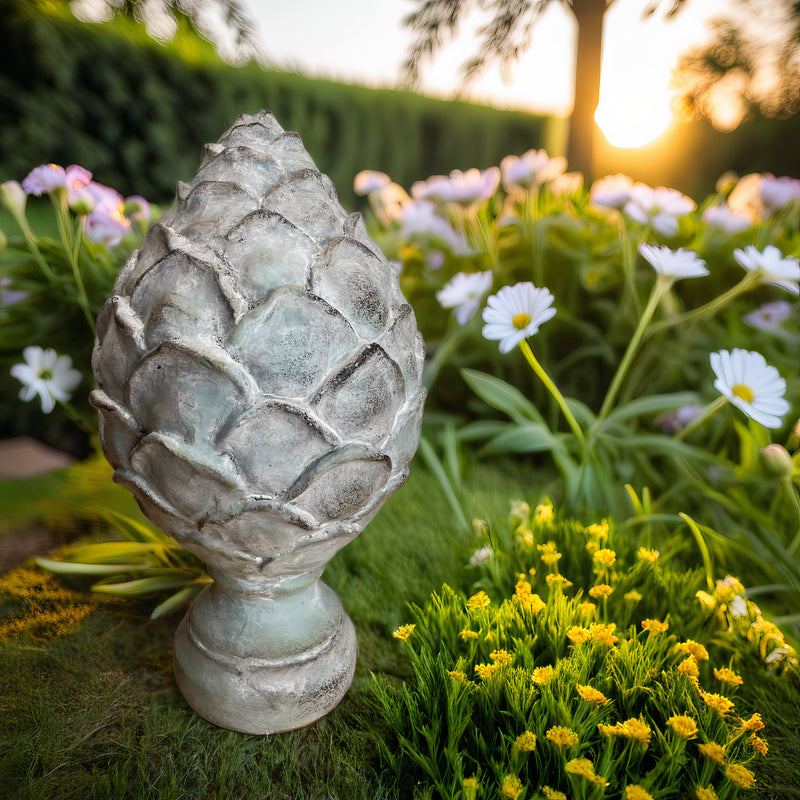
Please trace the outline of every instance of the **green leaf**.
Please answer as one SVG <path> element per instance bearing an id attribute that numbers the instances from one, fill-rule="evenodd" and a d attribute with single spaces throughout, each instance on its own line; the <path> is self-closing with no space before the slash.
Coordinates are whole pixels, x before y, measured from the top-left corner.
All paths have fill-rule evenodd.
<path id="1" fill-rule="evenodd" d="M 533 421 L 519 424 L 506 423 L 506 429 L 492 438 L 480 451 L 480 455 L 494 455 L 506 453 L 527 453 L 551 450 L 558 446 L 558 441 L 546 427 Z"/>
<path id="2" fill-rule="evenodd" d="M 698 401 L 696 393 L 690 392 L 666 393 L 638 398 L 615 409 L 609 414 L 606 420 L 606 424 L 617 424 L 630 419 L 642 416 L 654 417 L 658 415 Z"/>
<path id="3" fill-rule="evenodd" d="M 167 571 L 171 574 L 166 574 L 141 578 L 115 583 L 99 583 L 92 586 L 92 591 L 99 593 L 127 596 L 132 596 L 170 589 L 182 588 L 196 579 L 197 574 L 183 571 Z"/>
<path id="4" fill-rule="evenodd" d="M 469 442 L 489 439 L 505 431 L 510 426 L 516 423 L 499 420 L 481 420 L 475 422 L 469 423 L 460 428 L 457 432 L 458 441 Z"/>
<path id="5" fill-rule="evenodd" d="M 61 561 L 37 557 L 36 562 L 40 567 L 48 571 L 60 574 L 93 575 L 108 575 L 139 571 L 150 567 L 148 563 L 128 564 L 102 564 Z"/>
<path id="6" fill-rule="evenodd" d="M 186 587 L 177 592 L 161 603 L 153 610 L 150 616 L 151 619 L 157 619 L 173 611 L 181 608 L 189 604 L 200 592 L 205 586 L 198 584 Z"/>
<path id="7" fill-rule="evenodd" d="M 516 388 L 501 380 L 485 373 L 469 369 L 462 369 L 461 374 L 467 384 L 484 402 L 510 416 L 515 421 L 520 423 L 529 419 L 544 425 L 544 418 L 532 403 Z"/>

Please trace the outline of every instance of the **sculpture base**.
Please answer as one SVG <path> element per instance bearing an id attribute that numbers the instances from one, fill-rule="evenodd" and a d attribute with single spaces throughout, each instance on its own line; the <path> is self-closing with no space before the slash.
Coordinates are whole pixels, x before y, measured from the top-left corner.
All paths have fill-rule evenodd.
<path id="1" fill-rule="evenodd" d="M 351 685 L 357 657 L 357 644 L 354 626 L 336 594 L 319 580 L 295 590 L 263 594 L 241 590 L 237 585 L 216 581 L 199 594 L 179 626 L 174 639 L 174 667 L 178 686 L 190 706 L 207 721 L 226 729 L 253 734 L 267 734 L 301 728 L 315 721 L 335 708 Z"/>

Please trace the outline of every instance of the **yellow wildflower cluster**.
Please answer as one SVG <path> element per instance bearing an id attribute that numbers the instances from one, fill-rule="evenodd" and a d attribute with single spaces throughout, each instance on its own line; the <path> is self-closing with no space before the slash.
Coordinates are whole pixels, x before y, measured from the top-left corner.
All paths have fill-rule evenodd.
<path id="1" fill-rule="evenodd" d="M 725 758 L 725 748 L 721 745 L 715 742 L 709 742 L 698 746 L 699 751 L 707 758 L 718 763 L 723 763 Z"/>
<path id="2" fill-rule="evenodd" d="M 551 523 L 555 518 L 554 508 L 550 502 L 537 505 L 534 511 L 534 521 L 538 524 Z"/>
<path id="3" fill-rule="evenodd" d="M 502 796 L 511 800 L 515 800 L 519 797 L 523 790 L 523 787 L 518 777 L 514 775 L 508 775 L 504 777 L 501 790 Z"/>
<path id="4" fill-rule="evenodd" d="M 491 652 L 490 655 L 491 660 L 499 667 L 505 666 L 511 663 L 514 657 L 509 652 L 504 649 L 499 649 Z"/>
<path id="5" fill-rule="evenodd" d="M 595 599 L 606 598 L 612 594 L 614 590 L 610 585 L 604 583 L 602 584 L 597 584 L 589 589 L 589 595 Z"/>
<path id="6" fill-rule="evenodd" d="M 589 630 L 581 626 L 571 626 L 567 631 L 567 636 L 574 644 L 579 645 L 589 640 Z"/>
<path id="7" fill-rule="evenodd" d="M 516 738 L 513 747 L 514 750 L 521 752 L 531 752 L 535 750 L 537 739 L 535 734 L 526 730 Z"/>
<path id="8" fill-rule="evenodd" d="M 654 800 L 651 794 L 646 791 L 641 785 L 629 784 L 625 790 L 625 796 L 626 800 Z"/>
<path id="9" fill-rule="evenodd" d="M 582 613 L 591 613 L 595 611 L 598 606 L 594 603 L 589 601 L 585 601 L 578 604 L 578 610 Z"/>
<path id="10" fill-rule="evenodd" d="M 637 718 L 631 718 L 624 722 L 618 722 L 614 725 L 610 725 L 598 724 L 598 728 L 602 734 L 608 737 L 614 736 L 618 736 L 637 741 L 646 747 L 649 746 L 652 734 L 652 730 L 648 725 Z"/>
<path id="11" fill-rule="evenodd" d="M 399 627 L 392 633 L 393 637 L 401 640 L 406 642 L 413 632 L 415 628 L 415 624 L 407 624 Z"/>
<path id="12" fill-rule="evenodd" d="M 466 673 L 460 670 L 453 670 L 448 672 L 448 674 L 451 679 L 460 684 L 467 684 L 467 678 Z"/>
<path id="13" fill-rule="evenodd" d="M 748 731 L 755 732 L 762 730 L 765 727 L 760 713 L 755 713 L 747 720 L 742 722 L 743 729 Z"/>
<path id="14" fill-rule="evenodd" d="M 589 640 L 593 641 L 600 642 L 609 646 L 612 646 L 618 642 L 618 637 L 613 635 L 617 625 L 613 623 L 604 624 L 591 622 L 588 631 Z"/>
<path id="15" fill-rule="evenodd" d="M 467 610 L 475 610 L 485 608 L 490 605 L 491 601 L 486 592 L 481 590 L 469 598 L 466 603 Z"/>
<path id="16" fill-rule="evenodd" d="M 631 590 L 623 595 L 625 600 L 631 602 L 637 602 L 641 601 L 643 596 L 639 592 L 635 590 Z"/>
<path id="17" fill-rule="evenodd" d="M 548 786 L 542 786 L 541 790 L 546 800 L 568 800 L 566 794 L 560 791 L 552 789 Z"/>
<path id="18" fill-rule="evenodd" d="M 700 695 L 706 704 L 722 716 L 732 711 L 734 707 L 734 703 L 729 699 L 717 693 L 710 693 L 700 690 Z"/>
<path id="19" fill-rule="evenodd" d="M 475 800 L 475 799 L 480 788 L 480 784 L 478 780 L 475 776 L 472 776 L 464 779 L 462 783 L 463 797 L 467 800 Z"/>
<path id="20" fill-rule="evenodd" d="M 712 787 L 701 787 L 697 786 L 696 789 L 696 796 L 697 800 L 718 800 L 718 796 Z"/>
<path id="21" fill-rule="evenodd" d="M 586 685 L 576 684 L 576 688 L 579 695 L 582 699 L 588 702 L 600 704 L 606 701 L 607 697 L 600 691 L 590 686 Z"/>
<path id="22" fill-rule="evenodd" d="M 546 605 L 542 598 L 537 594 L 532 593 L 532 588 L 530 583 L 526 580 L 519 580 L 516 585 L 513 600 L 529 610 L 534 614 L 536 614 L 545 609 Z"/>
<path id="23" fill-rule="evenodd" d="M 571 747 L 578 743 L 579 738 L 576 732 L 569 728 L 561 726 L 553 726 L 546 733 L 546 738 L 559 748 L 564 747 Z"/>
<path id="24" fill-rule="evenodd" d="M 766 755 L 768 751 L 768 746 L 766 741 L 756 735 L 752 735 L 750 739 L 750 743 L 756 751 L 762 755 Z"/>
<path id="25" fill-rule="evenodd" d="M 678 671 L 687 676 L 697 678 L 699 675 L 699 668 L 697 660 L 694 656 L 691 655 L 679 663 L 677 667 Z"/>
<path id="26" fill-rule="evenodd" d="M 742 677 L 734 671 L 728 668 L 719 668 L 721 669 L 713 668 L 714 675 L 717 680 L 735 685 L 742 685 L 743 681 Z"/>
<path id="27" fill-rule="evenodd" d="M 659 551 L 643 547 L 640 547 L 637 552 L 637 556 L 639 560 L 650 563 L 655 563 L 658 559 L 660 555 Z"/>
<path id="28" fill-rule="evenodd" d="M 594 767 L 591 761 L 585 758 L 575 758 L 565 764 L 565 771 L 570 774 L 585 778 L 589 782 L 597 784 L 601 786 L 608 786 L 608 781 L 601 776 L 595 774 Z"/>
<path id="29" fill-rule="evenodd" d="M 497 668 L 497 664 L 485 664 L 476 664 L 474 668 L 475 672 L 479 678 L 484 681 L 489 681 L 493 676 Z"/>
<path id="30" fill-rule="evenodd" d="M 750 788 L 755 782 L 755 778 L 754 774 L 741 764 L 729 764 L 725 770 L 725 774 L 729 781 L 737 787 L 742 788 Z"/>
<path id="31" fill-rule="evenodd" d="M 554 669 L 552 665 L 547 665 L 534 668 L 532 672 L 532 678 L 533 682 L 539 685 L 546 685 L 552 680 Z"/>
<path id="32" fill-rule="evenodd" d="M 545 578 L 546 582 L 548 586 L 559 585 L 564 588 L 570 587 L 574 584 L 564 576 L 558 573 L 549 573 Z"/>
<path id="33" fill-rule="evenodd" d="M 459 638 L 465 641 L 479 638 L 479 632 L 474 631 L 470 629 L 464 629 L 459 632 Z"/>
<path id="34" fill-rule="evenodd" d="M 688 739 L 694 738 L 697 734 L 698 730 L 695 720 L 688 716 L 684 715 L 674 715 L 667 720 L 667 724 L 672 728 L 674 732 L 683 738 Z"/>
<path id="35" fill-rule="evenodd" d="M 641 626 L 643 630 L 646 630 L 653 634 L 660 634 L 666 632 L 670 626 L 667 622 L 663 622 L 656 619 L 646 619 L 641 621 Z"/>
<path id="36" fill-rule="evenodd" d="M 616 552 L 607 548 L 603 548 L 594 552 L 592 557 L 595 571 L 600 572 L 606 571 L 616 563 Z"/>
<path id="37" fill-rule="evenodd" d="M 683 653 L 692 656 L 697 660 L 708 660 L 709 656 L 707 650 L 703 645 L 692 640 L 687 640 L 686 642 L 680 643 L 677 646 L 678 650 Z"/>
<path id="38" fill-rule="evenodd" d="M 598 542 L 605 542 L 608 537 L 609 531 L 609 525 L 606 519 L 601 521 L 602 522 L 590 525 L 584 529 L 586 535 Z"/>
<path id="39" fill-rule="evenodd" d="M 556 543 L 553 541 L 549 541 L 545 544 L 536 546 L 541 554 L 541 560 L 548 566 L 555 566 L 562 556 L 558 551 Z"/>
<path id="40" fill-rule="evenodd" d="M 720 599 L 729 604 L 736 595 L 741 595 L 744 591 L 744 586 L 738 579 L 728 574 L 724 579 L 716 581 L 715 590 Z"/>

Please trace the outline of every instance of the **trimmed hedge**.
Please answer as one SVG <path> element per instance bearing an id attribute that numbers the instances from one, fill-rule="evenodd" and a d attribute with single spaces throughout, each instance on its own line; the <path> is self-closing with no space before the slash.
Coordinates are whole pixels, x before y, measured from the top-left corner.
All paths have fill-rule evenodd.
<path id="1" fill-rule="evenodd" d="M 129 194 L 140 194 L 158 202 L 172 199 L 177 179 L 189 180 L 198 163 L 201 144 L 215 141 L 240 113 L 270 108 L 285 128 L 299 131 L 318 167 L 333 179 L 344 205 L 354 207 L 358 202 L 352 192 L 352 177 L 363 168 L 383 170 L 403 185 L 456 168 L 487 167 L 509 154 L 547 145 L 548 118 L 459 102 L 440 101 L 401 91 L 368 89 L 262 69 L 254 64 L 238 69 L 221 62 L 209 44 L 185 27 L 167 48 L 149 38 L 141 25 L 122 17 L 103 25 L 84 24 L 74 19 L 65 5 L 41 0 L 0 0 L 0 141 L 0 176 L 21 179 L 32 167 L 44 162 L 79 163 L 92 170 L 96 179 Z"/>

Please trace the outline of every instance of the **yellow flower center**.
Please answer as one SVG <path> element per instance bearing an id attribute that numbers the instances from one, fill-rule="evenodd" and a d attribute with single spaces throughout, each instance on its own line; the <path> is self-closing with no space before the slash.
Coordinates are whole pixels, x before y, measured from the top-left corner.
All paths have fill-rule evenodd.
<path id="1" fill-rule="evenodd" d="M 513 317 L 512 322 L 514 327 L 520 330 L 524 329 L 531 321 L 531 316 L 524 312 L 518 314 Z"/>
<path id="2" fill-rule="evenodd" d="M 737 384 L 732 387 L 732 393 L 747 403 L 751 403 L 754 398 L 754 393 L 750 387 L 744 384 Z"/>

